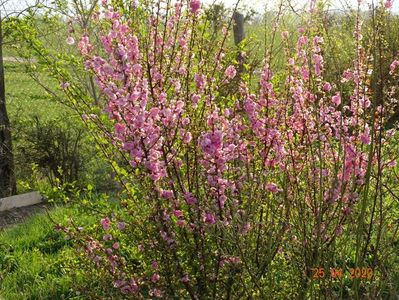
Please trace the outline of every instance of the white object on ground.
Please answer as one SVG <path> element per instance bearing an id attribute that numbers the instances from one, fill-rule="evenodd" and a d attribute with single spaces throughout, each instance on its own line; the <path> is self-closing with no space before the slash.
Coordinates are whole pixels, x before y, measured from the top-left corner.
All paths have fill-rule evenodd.
<path id="1" fill-rule="evenodd" d="M 9 210 L 15 208 L 28 206 L 40 203 L 44 200 L 43 199 L 39 192 L 31 192 L 25 194 L 17 195 L 5 198 L 0 198 L 0 211 L 4 211 Z"/>

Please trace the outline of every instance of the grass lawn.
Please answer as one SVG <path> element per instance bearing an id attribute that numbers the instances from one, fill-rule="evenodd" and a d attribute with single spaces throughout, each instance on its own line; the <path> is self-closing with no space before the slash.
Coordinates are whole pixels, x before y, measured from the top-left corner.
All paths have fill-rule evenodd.
<path id="1" fill-rule="evenodd" d="M 18 192 L 21 193 L 27 191 L 24 182 L 37 182 L 38 177 L 31 180 L 32 174 L 33 162 L 37 163 L 41 162 L 42 166 L 47 164 L 43 161 L 45 153 L 36 149 L 49 149 L 47 161 L 51 159 L 55 159 L 52 152 L 50 146 L 59 147 L 54 138 L 60 138 L 56 141 L 64 142 L 59 148 L 68 144 L 74 145 L 77 128 L 83 127 L 79 116 L 70 108 L 59 102 L 59 99 L 55 99 L 49 94 L 27 73 L 25 64 L 21 62 L 11 62 L 7 61 L 5 64 L 5 81 L 7 108 L 11 125 L 15 166 L 16 176 L 18 180 Z M 55 89 L 58 84 L 42 72 L 41 79 L 45 84 Z M 64 151 L 72 149 L 72 145 Z M 46 174 L 47 171 L 41 174 Z"/>
<path id="2" fill-rule="evenodd" d="M 78 293 L 71 288 L 73 281 L 67 274 L 68 267 L 72 262 L 74 249 L 72 249 L 69 241 L 65 239 L 63 234 L 59 233 L 54 230 L 54 225 L 47 216 L 46 213 L 39 213 L 19 225 L 0 231 L 0 299 L 5 300 L 34 299 L 79 299 Z M 53 220 L 57 222 L 65 221 L 68 215 L 76 215 L 80 213 L 72 208 L 62 207 L 55 207 L 50 210 L 50 214 Z"/>
<path id="3" fill-rule="evenodd" d="M 65 115 L 71 115 L 71 110 L 58 102 L 54 101 L 50 95 L 44 91 L 42 87 L 34 81 L 26 71 L 24 63 L 12 62 L 5 62 L 5 75 L 6 97 L 7 104 L 9 115 L 12 125 L 26 121 L 31 117 L 38 116 L 44 120 L 53 120 L 61 117 L 65 118 Z M 42 80 L 53 85 L 57 84 L 53 80 L 45 76 Z M 13 131 L 14 135 L 18 133 Z"/>

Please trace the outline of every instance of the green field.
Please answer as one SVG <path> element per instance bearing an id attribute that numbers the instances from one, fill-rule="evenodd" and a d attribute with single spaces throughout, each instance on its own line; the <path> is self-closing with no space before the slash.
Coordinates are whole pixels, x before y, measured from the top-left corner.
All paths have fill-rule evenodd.
<path id="1" fill-rule="evenodd" d="M 26 65 L 21 60 L 21 63 L 11 62 L 5 61 L 5 77 L 7 104 L 9 116 L 14 127 L 22 123 L 32 117 L 38 116 L 44 120 L 55 120 L 70 115 L 70 110 L 66 107 L 58 102 L 54 101 L 52 97 L 47 93 L 44 90 L 39 84 L 34 81 L 26 70 Z M 56 84 L 48 77 L 44 77 L 42 80 L 44 84 Z M 13 132 L 14 136 L 18 136 L 18 132 Z"/>
<path id="2" fill-rule="evenodd" d="M 74 250 L 70 248 L 70 243 L 64 239 L 63 235 L 54 231 L 54 225 L 44 212 L 39 214 L 14 227 L 0 231 L 0 295 L 5 299 L 61 299 L 70 298 L 74 293 L 70 288 L 72 281 L 66 274 L 66 270 L 68 267 L 68 260 Z M 56 208 L 51 208 L 50 216 L 57 222 L 64 221 L 66 216 L 77 211 L 61 207 Z"/>

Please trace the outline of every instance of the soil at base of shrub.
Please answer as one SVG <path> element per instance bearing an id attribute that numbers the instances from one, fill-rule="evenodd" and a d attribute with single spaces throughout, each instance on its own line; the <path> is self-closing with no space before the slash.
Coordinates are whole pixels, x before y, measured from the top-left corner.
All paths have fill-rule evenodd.
<path id="1" fill-rule="evenodd" d="M 18 224 L 22 222 L 27 218 L 35 214 L 42 212 L 44 212 L 46 205 L 44 204 L 39 204 L 35 205 L 18 208 L 16 208 L 6 211 L 0 212 L 0 230 L 4 229 L 4 228 L 12 226 Z"/>

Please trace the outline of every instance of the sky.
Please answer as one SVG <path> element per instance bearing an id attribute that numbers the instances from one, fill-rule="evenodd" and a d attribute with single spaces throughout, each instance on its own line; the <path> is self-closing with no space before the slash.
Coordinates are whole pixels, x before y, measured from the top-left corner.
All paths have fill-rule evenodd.
<path id="1" fill-rule="evenodd" d="M 240 0 L 243 5 L 254 8 L 255 10 L 260 12 L 264 10 L 264 7 L 266 4 L 269 9 L 275 6 L 281 1 L 279 0 Z M 35 2 L 35 0 L 7 0 L 6 5 L 0 10 L 11 10 L 20 9 L 26 6 Z M 338 9 L 342 9 L 347 6 L 347 4 L 351 5 L 355 8 L 358 0 L 326 0 L 331 4 L 331 8 Z M 311 0 L 290 0 L 295 8 L 302 8 L 308 4 Z M 215 2 L 223 2 L 226 6 L 230 7 L 234 5 L 237 0 L 217 0 Z M 399 13 L 399 0 L 393 0 L 393 10 L 395 13 Z M 382 0 L 363 0 L 364 3 L 378 2 Z M 210 4 L 216 0 L 206 0 L 201 0 L 205 3 Z M 367 5 L 363 4 L 362 7 L 366 9 Z M 0 0 L 0 3 L 4 1 L 5 0 Z"/>
<path id="2" fill-rule="evenodd" d="M 253 7 L 258 11 L 262 11 L 265 6 L 270 7 L 276 6 L 281 0 L 240 0 L 240 3 L 249 7 Z M 357 7 L 358 0 L 326 0 L 330 5 L 332 9 L 343 9 L 349 5 L 352 7 Z M 291 0 L 291 2 L 295 8 L 301 8 L 309 6 L 310 0 Z M 216 0 L 222 2 L 229 7 L 234 6 L 237 0 Z M 362 8 L 367 9 L 367 4 L 373 3 L 377 3 L 382 0 L 363 0 Z M 399 13 L 399 0 L 393 0 L 393 12 Z M 214 0 L 202 0 L 206 3 L 212 3 Z"/>

